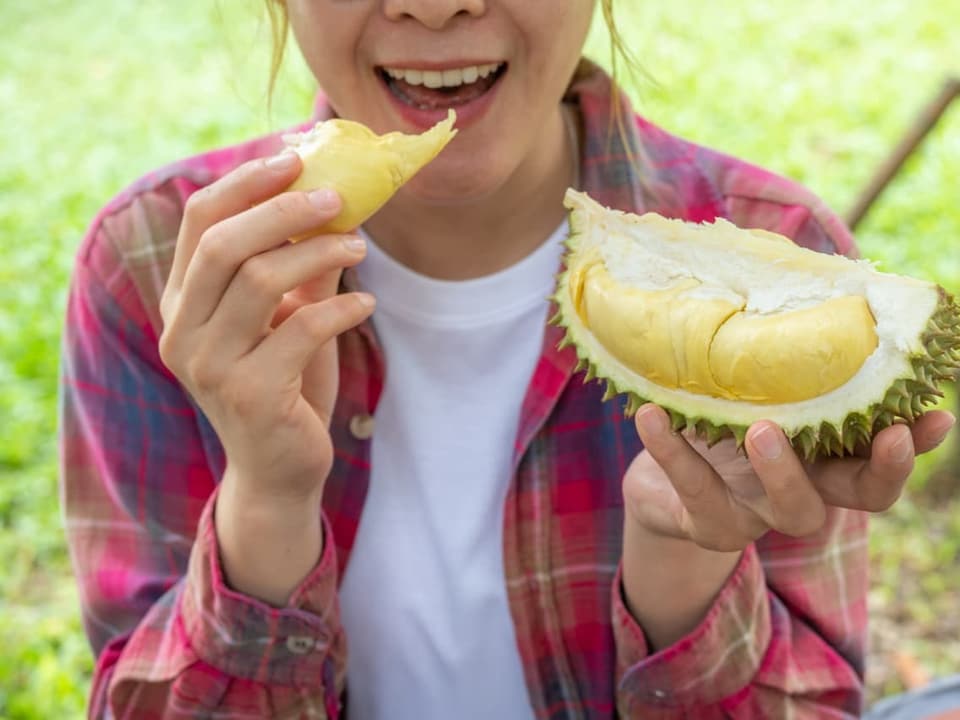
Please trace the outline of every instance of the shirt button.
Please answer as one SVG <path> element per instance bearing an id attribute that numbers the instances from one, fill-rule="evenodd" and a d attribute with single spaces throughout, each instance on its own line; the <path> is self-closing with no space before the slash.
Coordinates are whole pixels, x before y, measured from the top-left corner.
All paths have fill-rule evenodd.
<path id="1" fill-rule="evenodd" d="M 366 414 L 357 414 L 352 417 L 349 423 L 349 428 L 352 435 L 359 440 L 367 440 L 372 436 L 374 429 L 375 422 L 373 416 Z"/>
<path id="2" fill-rule="evenodd" d="M 289 636 L 286 641 L 287 650 L 296 655 L 301 655 L 305 654 L 313 649 L 315 645 L 315 642 L 313 638 L 309 636 Z"/>
<path id="3" fill-rule="evenodd" d="M 656 699 L 661 700 L 665 699 L 667 696 L 667 692 L 661 689 L 657 689 L 653 691 L 653 695 Z"/>

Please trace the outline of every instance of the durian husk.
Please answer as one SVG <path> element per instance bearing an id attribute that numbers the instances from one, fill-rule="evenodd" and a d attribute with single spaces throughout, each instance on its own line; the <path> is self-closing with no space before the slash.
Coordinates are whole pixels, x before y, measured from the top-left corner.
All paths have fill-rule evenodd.
<path id="1" fill-rule="evenodd" d="M 883 429 L 894 424 L 911 424 L 944 395 L 939 385 L 960 377 L 960 306 L 952 295 L 941 287 L 937 287 L 937 304 L 921 335 L 921 348 L 909 356 L 910 371 L 891 384 L 879 400 L 862 409 L 849 412 L 840 424 L 824 422 L 783 429 L 793 448 L 802 459 L 809 462 L 821 457 L 850 455 L 868 446 L 874 436 Z M 587 344 L 578 334 L 587 330 L 579 324 L 567 288 L 572 268 L 565 265 L 559 276 L 553 300 L 557 309 L 549 322 L 567 330 L 559 345 L 560 350 L 572 346 L 579 358 L 574 372 L 584 372 L 583 382 L 597 381 L 606 384 L 603 401 L 619 399 L 623 402 L 625 416 L 632 417 L 643 404 L 652 401 L 629 388 L 618 387 L 586 351 Z M 661 403 L 669 416 L 673 432 L 691 431 L 710 446 L 732 437 L 742 451 L 749 424 L 724 422 L 708 417 L 689 416 Z M 581 206 L 580 193 L 570 190 L 567 197 L 569 231 L 565 261 L 576 250 L 581 234 L 586 231 L 584 214 L 576 209 Z M 754 421 L 764 419 L 761 407 Z"/>
<path id="2" fill-rule="evenodd" d="M 400 188 L 441 152 L 458 132 L 454 127 L 456 112 L 450 109 L 446 118 L 421 134 L 390 133 L 378 135 L 360 123 L 342 119 L 333 119 L 320 122 L 307 132 L 284 136 L 287 151 L 291 150 L 302 156 L 303 168 L 297 179 L 288 187 L 287 191 L 308 191 L 330 187 L 340 195 L 341 211 L 334 219 L 323 225 L 291 239 L 296 241 L 315 234 L 348 232 L 356 229 L 387 203 Z"/>

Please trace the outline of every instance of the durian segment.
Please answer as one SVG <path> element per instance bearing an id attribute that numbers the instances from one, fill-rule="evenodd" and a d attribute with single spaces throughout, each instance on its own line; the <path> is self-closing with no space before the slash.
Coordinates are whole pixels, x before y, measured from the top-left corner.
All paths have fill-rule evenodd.
<path id="1" fill-rule="evenodd" d="M 559 308 L 555 321 L 568 329 L 563 343 L 574 345 L 588 376 L 607 380 L 607 397 L 626 393 L 628 413 L 647 400 L 668 408 L 674 428 L 693 428 L 711 442 L 733 435 L 741 444 L 748 425 L 763 418 L 778 423 L 805 457 L 848 453 L 892 422 L 911 421 L 941 394 L 937 386 L 960 368 L 960 308 L 946 292 L 931 283 L 877 272 L 869 263 L 805 250 L 783 237 L 761 230 L 742 230 L 721 219 L 710 225 L 695 225 L 648 214 L 640 217 L 605 209 L 582 193 L 567 191 L 571 234 L 555 300 Z"/>
<path id="2" fill-rule="evenodd" d="M 340 119 L 319 122 L 310 131 L 283 136 L 288 149 L 297 152 L 303 160 L 303 172 L 287 189 L 304 191 L 322 188 L 331 188 L 337 191 L 342 200 L 342 210 L 335 219 L 297 239 L 313 234 L 347 232 L 357 228 L 378 210 L 409 180 L 423 167 L 435 158 L 458 132 L 454 127 L 456 112 L 450 109 L 446 119 L 418 136 L 394 132 L 379 136 L 361 123 Z"/>
<path id="3" fill-rule="evenodd" d="M 596 259 L 580 264 L 574 269 L 571 287 L 577 287 L 578 300 L 573 300 L 580 319 L 592 333 L 621 363 L 659 385 L 671 388 L 682 388 L 691 392 L 724 396 L 727 392 L 713 381 L 708 355 L 711 339 L 720 325 L 742 306 L 725 298 L 701 299 L 689 292 L 702 285 L 693 278 L 684 279 L 662 290 L 648 290 L 624 285 L 611 277 L 598 253 Z"/>
<path id="4" fill-rule="evenodd" d="M 814 307 L 767 315 L 736 313 L 720 326 L 710 344 L 710 369 L 718 385 L 726 390 L 725 396 L 760 403 L 794 402 L 818 397 L 844 385 L 857 373 L 878 345 L 874 318 L 864 296 L 843 296 L 829 299 Z"/>
<path id="5" fill-rule="evenodd" d="M 681 279 L 661 290 L 646 290 L 619 283 L 610 276 L 598 253 L 594 259 L 582 261 L 571 274 L 571 298 L 579 316 L 596 338 L 621 362 L 644 377 L 663 386 L 719 397 L 762 403 L 778 403 L 813 398 L 841 386 L 853 376 L 877 346 L 874 320 L 865 299 L 859 296 L 833 298 L 813 307 L 770 315 L 743 312 L 746 301 L 738 295 L 717 289 L 711 294 L 702 282 L 692 277 Z"/>

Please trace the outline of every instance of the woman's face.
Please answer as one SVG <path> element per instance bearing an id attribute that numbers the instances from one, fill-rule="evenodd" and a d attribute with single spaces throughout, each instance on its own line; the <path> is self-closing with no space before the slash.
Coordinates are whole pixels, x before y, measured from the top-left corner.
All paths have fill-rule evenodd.
<path id="1" fill-rule="evenodd" d="M 437 160 L 417 176 L 411 188 L 419 197 L 436 202 L 453 202 L 494 192 L 525 162 L 536 162 L 534 156 L 546 146 L 542 136 L 578 62 L 593 12 L 595 0 L 287 0 L 290 24 L 305 58 L 338 115 L 364 124 L 379 133 L 395 130 L 418 133 L 446 116 L 449 107 L 457 110 L 459 135 Z"/>

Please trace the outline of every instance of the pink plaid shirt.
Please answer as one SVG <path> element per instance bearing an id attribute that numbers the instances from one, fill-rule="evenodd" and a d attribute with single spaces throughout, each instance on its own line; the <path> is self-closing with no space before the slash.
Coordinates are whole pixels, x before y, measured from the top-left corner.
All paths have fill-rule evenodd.
<path id="1" fill-rule="evenodd" d="M 279 133 L 175 163 L 139 180 L 100 211 L 81 245 L 69 297 L 62 365 L 62 487 L 68 538 L 81 595 L 86 629 L 98 658 L 88 713 L 95 718 L 336 718 L 344 715 L 346 640 L 338 617 L 337 584 L 350 555 L 369 479 L 369 432 L 384 378 L 384 360 L 369 324 L 340 338 L 341 387 L 331 428 L 337 458 L 324 494 L 325 551 L 314 569 L 282 609 L 230 590 L 220 568 L 210 509 L 224 465 L 222 446 L 203 415 L 157 355 L 161 321 L 157 304 L 169 271 L 186 198 L 244 161 L 276 152 Z M 505 584 L 532 708 L 539 719 L 855 717 L 860 708 L 866 622 L 867 519 L 860 513 L 832 509 L 822 531 L 800 540 L 770 532 L 748 549 L 699 627 L 673 645 L 651 654 L 642 630 L 623 605 L 619 582 L 623 518 L 621 477 L 642 446 L 618 402 L 602 403 L 598 384 L 584 384 L 572 349 L 558 350 L 558 329 L 546 326 L 541 356 L 525 396 L 513 450 L 514 474 L 504 509 Z M 851 237 L 840 221 L 809 191 L 748 164 L 677 138 L 637 116 L 627 129 L 628 147 L 615 135 L 608 143 L 611 85 L 604 73 L 592 68 L 577 79 L 570 93 L 587 129 L 581 162 L 582 187 L 601 203 L 634 212 L 651 211 L 696 222 L 725 217 L 742 226 L 771 229 L 819 251 L 854 253 Z M 317 116 L 331 115 L 321 98 Z"/>

